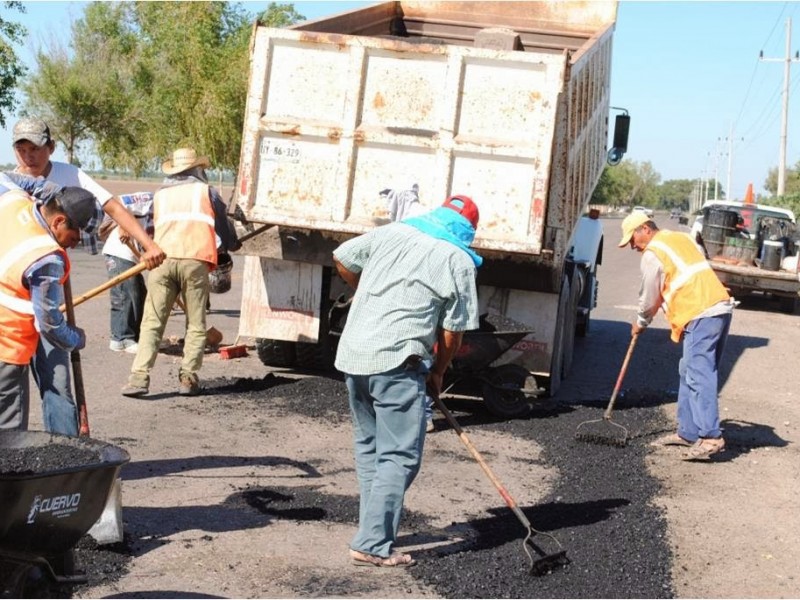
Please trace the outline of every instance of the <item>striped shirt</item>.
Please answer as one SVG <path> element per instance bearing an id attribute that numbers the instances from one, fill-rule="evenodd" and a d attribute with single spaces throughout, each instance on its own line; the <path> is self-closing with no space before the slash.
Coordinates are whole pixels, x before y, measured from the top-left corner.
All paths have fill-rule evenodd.
<path id="1" fill-rule="evenodd" d="M 335 365 L 338 370 L 351 375 L 368 375 L 386 372 L 398 367 L 412 354 L 433 360 L 432 351 L 439 329 L 460 332 L 479 328 L 479 318 L 475 266 L 468 254 L 451 243 L 436 239 L 404 223 L 393 223 L 376 229 L 342 244 L 334 253 L 335 258 L 352 273 L 360 273 L 360 279 L 339 344 Z"/>

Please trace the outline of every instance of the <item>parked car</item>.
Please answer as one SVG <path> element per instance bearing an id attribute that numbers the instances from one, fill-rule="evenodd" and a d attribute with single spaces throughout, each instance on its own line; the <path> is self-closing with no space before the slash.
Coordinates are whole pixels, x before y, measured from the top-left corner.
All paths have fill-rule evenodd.
<path id="1" fill-rule="evenodd" d="M 635 211 L 639 211 L 643 212 L 649 217 L 654 217 L 654 213 L 653 209 L 641 206 L 634 206 L 631 212 Z"/>

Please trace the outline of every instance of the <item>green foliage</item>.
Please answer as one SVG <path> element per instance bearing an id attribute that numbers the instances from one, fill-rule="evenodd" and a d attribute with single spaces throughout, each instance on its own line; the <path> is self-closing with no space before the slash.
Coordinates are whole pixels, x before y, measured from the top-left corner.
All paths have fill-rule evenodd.
<path id="1" fill-rule="evenodd" d="M 26 89 L 28 107 L 53 122 L 59 140 L 74 151 L 81 141 L 90 141 L 104 166 L 139 173 L 158 168 L 161 160 L 178 147 L 191 146 L 209 157 L 215 168 L 235 170 L 238 164 L 249 66 L 249 44 L 253 18 L 237 4 L 216 1 L 208 2 L 92 2 L 72 28 L 71 53 L 61 49 L 37 52 L 37 73 Z M 271 3 L 259 19 L 283 27 L 305 18 L 289 5 Z"/>
<path id="2" fill-rule="evenodd" d="M 26 72 L 25 67 L 14 50 L 14 46 L 21 44 L 27 31 L 21 24 L 8 20 L 0 14 L 0 126 L 5 127 L 7 114 L 11 113 L 16 106 L 15 91 L 19 81 Z M 7 11 L 16 10 L 24 14 L 25 8 L 20 1 L 5 1 L 0 6 Z"/>
<path id="3" fill-rule="evenodd" d="M 626 205 L 639 205 L 651 207 L 655 207 L 657 199 L 657 188 L 661 177 L 654 169 L 650 162 L 638 162 L 625 159 L 617 167 L 606 166 L 591 199 L 591 204 L 602 204 L 615 206 Z"/>
<path id="4" fill-rule="evenodd" d="M 800 160 L 792 167 L 787 167 L 785 174 L 785 196 L 800 194 Z M 778 166 L 770 169 L 764 184 L 764 188 L 772 194 L 777 194 L 778 182 Z"/>

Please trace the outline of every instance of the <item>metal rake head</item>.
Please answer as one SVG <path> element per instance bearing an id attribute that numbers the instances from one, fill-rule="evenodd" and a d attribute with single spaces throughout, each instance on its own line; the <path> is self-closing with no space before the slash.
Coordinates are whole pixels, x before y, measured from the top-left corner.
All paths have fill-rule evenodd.
<path id="1" fill-rule="evenodd" d="M 581 423 L 578 427 L 575 435 L 577 439 L 591 443 L 621 447 L 626 446 L 628 435 L 628 430 L 623 426 L 605 417 L 604 418 Z"/>
<path id="2" fill-rule="evenodd" d="M 553 571 L 570 563 L 570 559 L 567 557 L 566 552 L 556 538 L 550 534 L 538 531 L 530 528 L 526 537 L 522 543 L 524 551 L 529 559 L 530 565 L 529 573 L 534 576 L 542 576 L 551 574 Z M 548 552 L 541 545 L 536 543 L 533 539 L 534 532 L 540 536 L 544 536 L 551 539 L 555 544 L 555 548 Z M 534 552 L 537 558 L 534 558 Z"/>

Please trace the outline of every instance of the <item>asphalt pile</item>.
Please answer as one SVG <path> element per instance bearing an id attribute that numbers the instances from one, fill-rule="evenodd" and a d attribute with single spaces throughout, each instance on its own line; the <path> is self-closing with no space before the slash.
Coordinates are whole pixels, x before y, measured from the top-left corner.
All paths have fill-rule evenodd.
<path id="1" fill-rule="evenodd" d="M 46 473 L 63 469 L 95 464 L 100 462 L 100 456 L 96 451 L 71 445 L 53 443 L 39 446 L 31 446 L 19 448 L 4 448 L 0 454 L 0 475 L 5 474 L 25 475 Z"/>
<path id="2" fill-rule="evenodd" d="M 571 562 L 547 575 L 533 577 L 522 544 L 526 531 L 498 495 L 497 508 L 468 523 L 476 534 L 463 541 L 422 553 L 409 573 L 434 589 L 435 594 L 447 598 L 667 598 L 675 595 L 670 573 L 672 559 L 666 537 L 666 520 L 653 501 L 659 491 L 659 483 L 648 475 L 645 463 L 649 441 L 668 428 L 657 406 L 665 399 L 643 394 L 631 398 L 623 393 L 618 398 L 615 421 L 623 423 L 630 432 L 626 447 L 596 445 L 575 438 L 576 429 L 582 421 L 601 418 L 606 399 L 580 405 L 548 400 L 540 402 L 526 419 L 500 420 L 490 415 L 481 402 L 469 403 L 468 430 L 483 428 L 534 441 L 543 448 L 542 461 L 557 468 L 560 476 L 550 494 L 536 505 L 520 507 L 535 529 L 555 536 Z M 319 377 L 298 380 L 269 375 L 261 379 L 224 379 L 206 382 L 206 390 L 213 402 L 198 405 L 198 409 L 219 411 L 219 399 L 224 396 L 226 406 L 258 406 L 258 411 L 300 415 L 345 424 L 350 420 L 346 388 L 342 380 Z M 279 519 L 357 524 L 358 498 L 356 490 L 351 494 L 320 493 L 314 486 L 285 488 L 244 486 L 227 498 L 226 507 Z M 116 548 L 80 548 L 80 561 L 95 568 L 90 575 L 90 585 L 117 578 L 125 568 L 127 547 L 124 543 Z M 328 588 L 313 593 L 334 596 L 364 594 L 345 573 Z M 403 530 L 412 536 L 432 528 L 425 515 L 408 511 L 404 514 Z M 535 535 L 533 540 L 550 552 L 561 548 L 545 535 Z M 453 435 L 445 429 L 432 435 Z M 526 476 L 521 464 L 520 477 Z M 512 489 L 513 480 L 505 482 Z"/>

